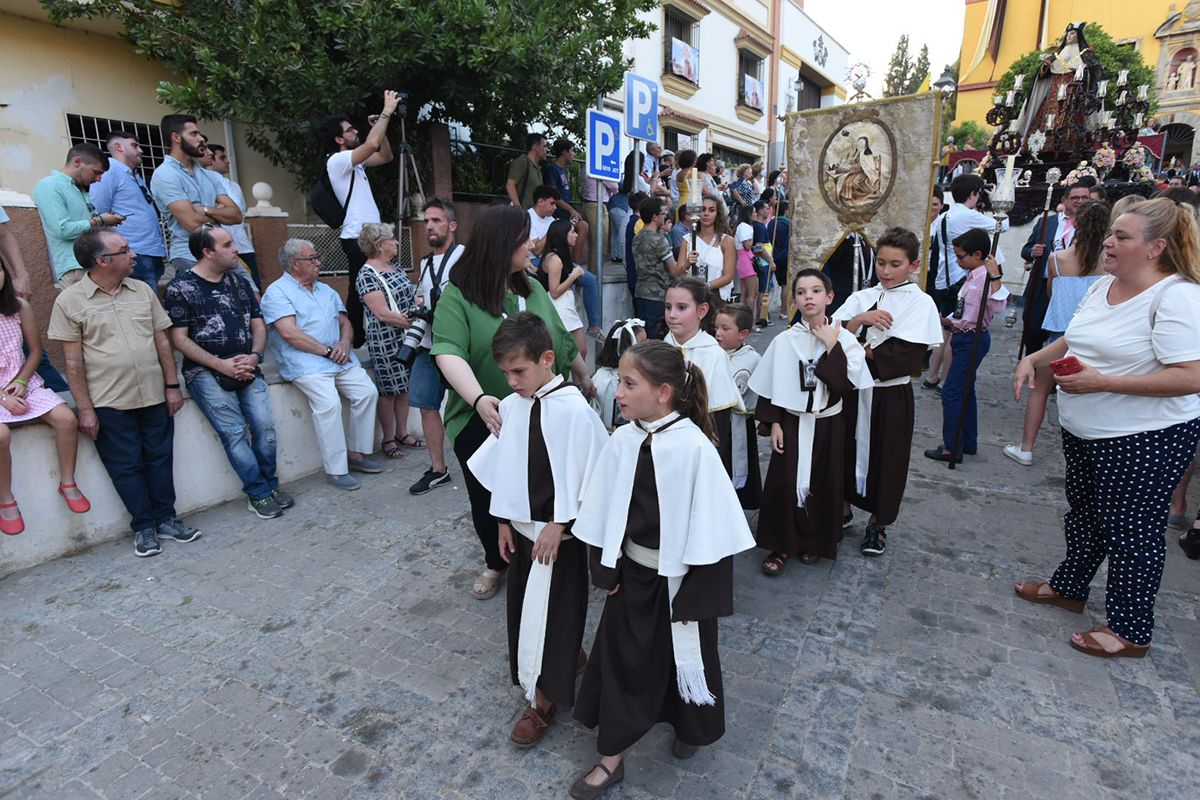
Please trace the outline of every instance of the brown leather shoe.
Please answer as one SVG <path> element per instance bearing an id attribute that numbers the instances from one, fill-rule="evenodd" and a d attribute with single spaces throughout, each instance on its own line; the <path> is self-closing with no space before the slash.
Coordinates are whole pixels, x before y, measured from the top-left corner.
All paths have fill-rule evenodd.
<path id="1" fill-rule="evenodd" d="M 1014 585 L 1014 591 L 1020 598 L 1034 604 L 1043 604 L 1056 606 L 1075 613 L 1082 613 L 1086 605 L 1085 601 L 1066 598 L 1060 595 L 1047 583 L 1042 582 L 1022 581 Z M 1043 594 L 1039 592 L 1044 585 L 1049 589 L 1050 594 Z"/>
<path id="2" fill-rule="evenodd" d="M 556 712 L 556 705 L 552 702 L 544 712 L 532 706 L 528 706 L 514 727 L 510 735 L 511 741 L 519 747 L 525 748 L 533 746 L 539 742 L 553 720 Z"/>

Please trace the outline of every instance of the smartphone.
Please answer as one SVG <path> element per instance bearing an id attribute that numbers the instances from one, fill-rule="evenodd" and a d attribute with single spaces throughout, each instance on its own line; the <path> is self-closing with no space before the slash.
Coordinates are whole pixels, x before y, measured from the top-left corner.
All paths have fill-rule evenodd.
<path id="1" fill-rule="evenodd" d="M 1074 374 L 1082 371 L 1083 367 L 1082 363 L 1074 356 L 1067 356 L 1067 357 L 1053 361 L 1049 365 L 1054 375 L 1063 376 Z"/>

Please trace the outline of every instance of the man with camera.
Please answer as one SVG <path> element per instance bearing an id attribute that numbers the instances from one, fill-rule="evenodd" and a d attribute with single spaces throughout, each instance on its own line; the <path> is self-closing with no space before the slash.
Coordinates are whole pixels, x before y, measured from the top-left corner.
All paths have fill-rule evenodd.
<path id="1" fill-rule="evenodd" d="M 430 320 L 409 373 L 409 404 L 420 410 L 424 438 L 428 445 L 432 466 L 409 490 L 412 495 L 421 495 L 451 481 L 445 459 L 445 430 L 440 411 L 445 391 L 441 376 L 430 355 L 432 344 L 432 318 Z M 456 241 L 457 221 L 456 207 L 450 200 L 433 197 L 423 207 L 426 235 L 431 252 L 418 264 L 419 274 L 416 280 L 419 300 L 433 314 L 443 291 L 449 283 L 451 270 L 466 249 Z"/>
<path id="2" fill-rule="evenodd" d="M 249 510 L 263 520 L 278 517 L 295 502 L 286 492 L 280 491 L 276 473 L 276 434 L 271 413 L 268 388 L 260 370 L 268 333 L 252 286 L 235 273 L 240 256 L 229 230 L 203 225 L 189 235 L 189 248 L 197 262 L 190 271 L 178 273 L 165 290 L 164 306 L 173 326 L 167 332 L 172 345 L 183 355 L 183 377 L 196 404 L 218 434 L 229 461 L 242 482 Z"/>
<path id="3" fill-rule="evenodd" d="M 381 222 L 381 217 L 364 168 L 384 165 L 392 161 L 393 155 L 387 136 L 388 123 L 404 97 L 399 93 L 389 90 L 384 92 L 382 113 L 367 118 L 371 127 L 365 139 L 360 139 L 357 130 L 345 114 L 335 114 L 325 119 L 318 128 L 318 135 L 327 158 L 325 167 L 330 186 L 338 202 L 346 212 L 340 231 L 340 242 L 348 263 L 347 313 L 353 332 L 352 345 L 356 348 L 366 343 L 362 303 L 355 290 L 358 274 L 367 258 L 356 243 L 363 224 Z"/>

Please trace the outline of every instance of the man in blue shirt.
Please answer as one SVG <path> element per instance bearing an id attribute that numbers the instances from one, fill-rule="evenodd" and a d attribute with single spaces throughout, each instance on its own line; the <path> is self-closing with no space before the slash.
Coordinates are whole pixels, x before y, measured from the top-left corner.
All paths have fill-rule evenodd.
<path id="1" fill-rule="evenodd" d="M 280 248 L 279 261 L 286 272 L 263 293 L 261 309 L 265 323 L 270 326 L 269 338 L 280 375 L 301 390 L 308 398 L 328 483 L 340 489 L 355 490 L 361 484 L 347 472 L 378 473 L 383 469 L 366 455 L 373 451 L 378 391 L 351 348 L 353 332 L 345 306 L 336 291 L 318 280 L 321 263 L 312 242 L 291 238 Z M 348 437 L 342 425 L 341 395 L 350 400 L 350 421 Z"/>
<path id="2" fill-rule="evenodd" d="M 242 222 L 242 214 L 233 199 L 228 196 L 220 176 L 201 167 L 197 162 L 204 155 L 203 138 L 193 115 L 173 114 L 162 117 L 161 130 L 164 143 L 170 146 L 170 154 L 154 172 L 150 186 L 152 196 L 160 212 L 167 221 L 170 236 L 168 257 L 177 273 L 189 270 L 196 261 L 189 250 L 188 241 L 190 233 L 205 224 L 236 224 Z"/>
<path id="3" fill-rule="evenodd" d="M 158 212 L 146 183 L 138 171 L 142 160 L 142 150 L 135 134 L 117 129 L 109 134 L 105 145 L 110 155 L 109 168 L 90 189 L 90 197 L 98 213 L 113 212 L 126 218 L 120 230 L 137 255 L 133 277 L 147 283 L 156 290 L 165 269 L 166 248 Z"/>

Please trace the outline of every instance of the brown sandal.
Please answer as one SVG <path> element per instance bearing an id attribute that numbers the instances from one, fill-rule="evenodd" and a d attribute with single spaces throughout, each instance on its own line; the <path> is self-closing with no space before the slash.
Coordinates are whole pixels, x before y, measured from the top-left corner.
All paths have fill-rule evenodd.
<path id="1" fill-rule="evenodd" d="M 1109 628 L 1102 626 L 1096 626 L 1085 631 L 1074 634 L 1070 643 L 1073 648 L 1088 655 L 1105 658 L 1125 657 L 1132 658 L 1144 658 L 1149 648 L 1150 644 L 1138 645 L 1116 634 Z M 1116 639 L 1122 645 L 1118 650 L 1110 651 L 1104 648 L 1096 637 L 1094 633 L 1103 633 Z M 1081 642 L 1076 642 L 1075 637 L 1079 638 Z"/>
<path id="2" fill-rule="evenodd" d="M 574 782 L 569 791 L 569 796 L 578 800 L 593 800 L 609 788 L 624 779 L 623 759 L 614 770 L 610 770 L 601 763 L 597 763 L 595 767 L 590 768 L 586 773 Z M 605 782 L 598 785 L 587 784 L 586 778 L 593 770 L 598 768 L 607 775 Z"/>
<path id="3" fill-rule="evenodd" d="M 777 576 L 781 573 L 789 558 L 787 554 L 776 552 L 771 552 L 761 563 L 761 567 L 764 573 L 769 576 Z"/>
<path id="4" fill-rule="evenodd" d="M 381 444 L 381 450 L 386 457 L 393 459 L 399 458 L 403 455 L 403 451 L 398 439 L 385 440 Z"/>
<path id="5" fill-rule="evenodd" d="M 1053 605 L 1075 613 L 1082 613 L 1087 601 L 1066 598 L 1060 595 L 1046 582 L 1021 581 L 1014 585 L 1014 590 L 1018 597 L 1031 603 L 1038 604 Z M 1052 594 L 1039 594 L 1042 586 L 1047 586 Z"/>

